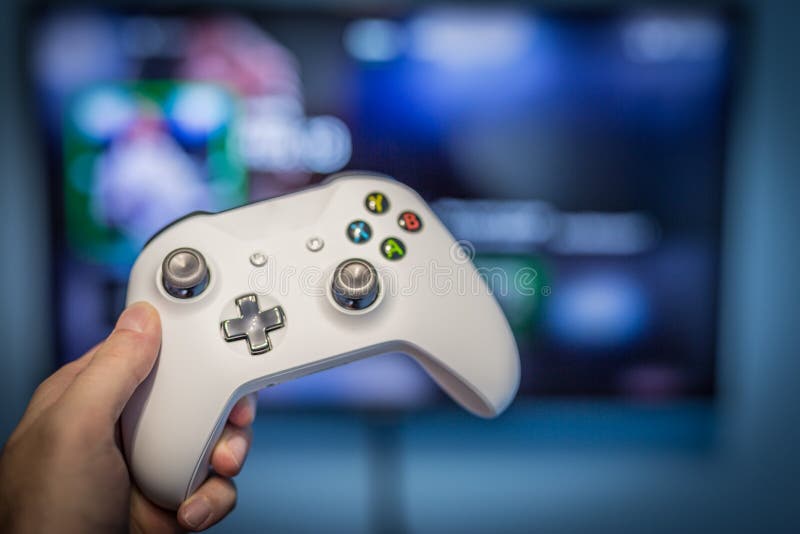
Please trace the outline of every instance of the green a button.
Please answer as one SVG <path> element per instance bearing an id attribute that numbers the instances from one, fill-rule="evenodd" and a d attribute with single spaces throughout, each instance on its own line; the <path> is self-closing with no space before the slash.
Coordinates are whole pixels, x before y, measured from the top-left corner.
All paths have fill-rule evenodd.
<path id="1" fill-rule="evenodd" d="M 403 242 L 399 239 L 391 237 L 384 240 L 381 244 L 381 252 L 386 259 L 393 261 L 399 260 L 404 257 L 406 253 L 406 248 Z"/>

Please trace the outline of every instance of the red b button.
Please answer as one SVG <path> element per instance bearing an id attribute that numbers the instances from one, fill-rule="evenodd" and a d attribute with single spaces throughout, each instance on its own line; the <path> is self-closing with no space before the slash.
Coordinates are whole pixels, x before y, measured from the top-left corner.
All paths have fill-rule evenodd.
<path id="1" fill-rule="evenodd" d="M 408 232 L 415 233 L 422 229 L 422 222 L 419 216 L 415 212 L 411 211 L 403 211 L 398 218 L 398 225 L 402 228 Z"/>

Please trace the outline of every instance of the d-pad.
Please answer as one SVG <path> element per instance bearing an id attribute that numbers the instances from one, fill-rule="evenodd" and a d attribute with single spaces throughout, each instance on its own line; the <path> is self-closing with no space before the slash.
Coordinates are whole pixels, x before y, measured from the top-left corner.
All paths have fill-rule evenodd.
<path id="1" fill-rule="evenodd" d="M 268 332 L 279 329 L 285 326 L 285 315 L 282 308 L 278 306 L 263 311 L 259 309 L 258 301 L 256 295 L 251 294 L 240 297 L 236 301 L 236 305 L 239 310 L 240 317 L 223 321 L 221 325 L 225 340 L 232 341 L 246 338 L 249 349 L 252 355 L 264 353 L 272 349 Z"/>

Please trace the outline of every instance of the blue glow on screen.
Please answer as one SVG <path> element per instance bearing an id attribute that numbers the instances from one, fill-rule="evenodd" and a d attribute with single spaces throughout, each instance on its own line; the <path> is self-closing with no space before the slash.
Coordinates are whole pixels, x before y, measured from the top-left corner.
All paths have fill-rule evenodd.
<path id="1" fill-rule="evenodd" d="M 618 348 L 635 342 L 645 335 L 649 326 L 650 311 L 645 289 L 635 278 L 617 273 L 589 272 L 575 278 L 561 281 L 553 292 L 548 310 L 548 325 L 553 336 L 562 344 L 567 346 L 592 349 L 605 348 Z"/>

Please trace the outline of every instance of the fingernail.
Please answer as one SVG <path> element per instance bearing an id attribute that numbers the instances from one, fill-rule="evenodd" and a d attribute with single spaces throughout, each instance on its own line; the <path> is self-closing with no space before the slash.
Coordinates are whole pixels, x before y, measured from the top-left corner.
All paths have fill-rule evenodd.
<path id="1" fill-rule="evenodd" d="M 143 332 L 146 328 L 152 316 L 152 307 L 144 302 L 138 302 L 129 306 L 122 314 L 117 322 L 116 329 L 121 330 L 131 330 L 137 332 Z"/>
<path id="2" fill-rule="evenodd" d="M 182 516 L 183 522 L 192 528 L 199 528 L 205 523 L 210 516 L 212 511 L 207 499 L 201 496 L 198 496 L 188 501 L 182 508 L 181 514 Z"/>
<path id="3" fill-rule="evenodd" d="M 243 436 L 235 434 L 227 441 L 227 446 L 232 455 L 237 467 L 241 467 L 242 464 L 247 453 L 248 445 L 246 438 Z"/>
<path id="4" fill-rule="evenodd" d="M 258 395 L 257 393 L 253 393 L 248 395 L 248 403 L 250 407 L 252 410 L 253 416 L 255 416 L 257 410 L 258 402 Z"/>

